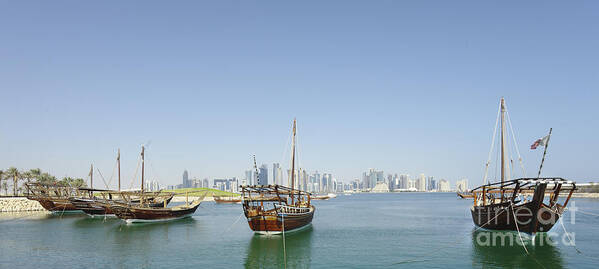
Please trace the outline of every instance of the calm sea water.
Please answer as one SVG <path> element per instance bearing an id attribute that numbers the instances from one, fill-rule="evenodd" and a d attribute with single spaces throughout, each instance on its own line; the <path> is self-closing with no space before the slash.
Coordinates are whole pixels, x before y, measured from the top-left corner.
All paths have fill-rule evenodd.
<path id="1" fill-rule="evenodd" d="M 485 231 L 475 231 L 469 211 L 472 200 L 460 200 L 453 194 L 419 193 L 401 193 L 397 194 L 358 194 L 343 196 L 327 201 L 313 201 L 317 207 L 312 228 L 285 237 L 285 249 L 281 236 L 258 236 L 251 232 L 242 214 L 241 205 L 221 205 L 208 202 L 203 204 L 192 218 L 165 223 L 127 225 L 116 219 L 92 219 L 82 215 L 66 215 L 60 216 L 36 213 L 14 214 L 0 214 L 0 268 L 241 268 L 283 268 L 286 262 L 287 268 L 395 268 L 399 267 L 422 268 L 560 268 L 596 268 L 599 260 L 599 200 L 575 199 L 576 206 L 587 214 L 576 213 L 574 224 L 568 212 L 565 216 L 565 227 L 573 236 L 576 246 L 582 253 L 562 242 L 563 230 L 559 223 L 551 231 L 557 234 L 550 237 L 556 245 L 547 244 L 547 236 L 537 236 L 533 241 L 527 240 L 528 255 L 518 243 L 489 246 Z"/>

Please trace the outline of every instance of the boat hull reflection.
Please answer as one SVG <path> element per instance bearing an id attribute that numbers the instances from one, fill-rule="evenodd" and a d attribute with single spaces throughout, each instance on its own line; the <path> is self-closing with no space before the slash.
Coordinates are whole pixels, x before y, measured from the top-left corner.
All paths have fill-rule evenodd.
<path id="1" fill-rule="evenodd" d="M 256 234 L 252 237 L 248 246 L 245 262 L 245 268 L 311 268 L 311 254 L 312 245 L 313 227 L 309 226 L 300 233 L 295 233 L 285 236 L 285 251 L 283 247 L 283 236 L 272 236 Z M 285 259 L 287 263 L 285 267 Z"/>

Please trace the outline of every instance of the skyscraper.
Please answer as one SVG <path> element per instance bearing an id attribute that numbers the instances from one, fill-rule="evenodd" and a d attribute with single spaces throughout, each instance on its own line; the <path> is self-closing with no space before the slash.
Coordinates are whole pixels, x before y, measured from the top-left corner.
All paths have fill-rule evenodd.
<path id="1" fill-rule="evenodd" d="M 182 186 L 184 188 L 189 188 L 191 187 L 191 183 L 189 179 L 189 174 L 187 170 L 184 170 L 182 178 L 183 179 Z"/>
<path id="2" fill-rule="evenodd" d="M 430 191 L 436 190 L 436 183 L 433 176 L 429 176 L 427 179 L 427 190 Z"/>
<path id="3" fill-rule="evenodd" d="M 448 181 L 444 179 L 441 179 L 439 182 L 438 187 L 439 185 L 439 191 L 444 192 L 449 192 L 450 190 L 450 186 Z"/>
<path id="4" fill-rule="evenodd" d="M 260 185 L 268 185 L 268 168 L 266 164 L 263 164 L 259 169 L 259 175 L 257 184 Z"/>
<path id="5" fill-rule="evenodd" d="M 456 191 L 460 192 L 464 192 L 468 191 L 468 179 L 461 179 L 463 180 L 458 180 L 456 183 Z"/>
<path id="6" fill-rule="evenodd" d="M 254 183 L 252 181 L 252 177 L 253 171 L 251 170 L 246 170 L 245 173 L 245 177 L 244 181 L 246 182 L 242 183 L 242 185 L 254 185 Z"/>
<path id="7" fill-rule="evenodd" d="M 382 171 L 377 171 L 376 169 L 370 168 L 368 172 L 364 172 L 363 174 L 363 178 L 364 188 L 368 189 L 372 189 L 379 182 L 385 182 L 384 172 Z"/>
<path id="8" fill-rule="evenodd" d="M 409 175 L 401 174 L 400 177 L 400 184 L 399 182 L 400 187 L 398 188 L 403 189 L 408 189 L 408 185 Z"/>
<path id="9" fill-rule="evenodd" d="M 283 185 L 282 171 L 279 163 L 273 163 L 272 182 L 274 184 Z"/>
<path id="10" fill-rule="evenodd" d="M 417 187 L 418 191 L 426 191 L 426 181 L 425 176 L 424 174 L 420 174 L 419 178 L 417 180 Z"/>

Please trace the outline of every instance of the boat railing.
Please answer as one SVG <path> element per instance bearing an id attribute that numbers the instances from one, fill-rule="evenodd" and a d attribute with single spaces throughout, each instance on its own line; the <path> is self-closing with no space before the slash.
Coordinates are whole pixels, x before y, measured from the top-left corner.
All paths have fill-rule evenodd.
<path id="1" fill-rule="evenodd" d="M 309 213 L 311 209 L 310 207 L 297 207 L 282 205 L 275 205 L 276 210 L 277 208 L 278 213 L 282 213 L 290 215 L 299 214 L 297 215 L 302 214 Z"/>

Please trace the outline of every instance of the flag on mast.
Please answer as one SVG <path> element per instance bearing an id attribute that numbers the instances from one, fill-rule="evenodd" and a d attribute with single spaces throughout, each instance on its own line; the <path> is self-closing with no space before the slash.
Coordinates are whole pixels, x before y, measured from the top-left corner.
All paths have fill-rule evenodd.
<path id="1" fill-rule="evenodd" d="M 549 135 L 546 136 L 535 141 L 531 146 L 531 150 L 533 150 L 537 148 L 539 146 L 546 146 L 549 139 Z"/>

